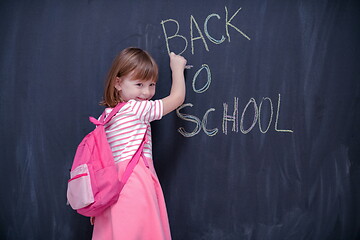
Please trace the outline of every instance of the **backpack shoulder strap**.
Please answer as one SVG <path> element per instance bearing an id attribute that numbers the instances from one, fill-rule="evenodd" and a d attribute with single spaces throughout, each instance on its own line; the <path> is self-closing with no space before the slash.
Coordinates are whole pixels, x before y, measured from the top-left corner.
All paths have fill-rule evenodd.
<path id="1" fill-rule="evenodd" d="M 105 118 L 106 112 L 105 113 L 105 109 L 104 111 L 101 115 L 99 121 L 100 125 L 104 125 L 110 121 L 115 114 L 119 112 L 122 107 L 127 103 L 125 102 L 120 102 L 122 103 L 118 103 L 109 114 L 109 115 Z M 104 121 L 104 117 L 105 119 Z"/>
<path id="2" fill-rule="evenodd" d="M 144 146 L 145 144 L 148 140 L 147 133 L 147 129 L 141 143 L 139 147 L 136 152 L 132 158 L 129 162 L 126 168 L 124 174 L 123 172 L 122 178 L 120 184 L 121 184 L 120 191 L 121 191 L 133 171 L 133 170 L 138 163 L 143 151 Z"/>

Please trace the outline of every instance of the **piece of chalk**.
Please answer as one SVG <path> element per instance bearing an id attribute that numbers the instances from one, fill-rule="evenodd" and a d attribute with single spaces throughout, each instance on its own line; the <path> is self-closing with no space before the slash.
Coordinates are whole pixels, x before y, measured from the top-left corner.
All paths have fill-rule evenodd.
<path id="1" fill-rule="evenodd" d="M 194 66 L 192 65 L 187 65 L 186 64 L 185 69 L 190 69 Z"/>

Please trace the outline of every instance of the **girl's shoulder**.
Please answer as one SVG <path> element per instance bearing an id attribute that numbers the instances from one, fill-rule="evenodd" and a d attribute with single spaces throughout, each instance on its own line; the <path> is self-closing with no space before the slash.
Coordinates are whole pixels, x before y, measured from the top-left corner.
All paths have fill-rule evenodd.
<path id="1" fill-rule="evenodd" d="M 124 105 L 125 108 L 127 104 L 128 106 L 128 107 L 145 108 L 151 108 L 158 105 L 162 105 L 162 100 L 158 99 L 160 100 L 149 100 L 143 101 L 129 100 L 126 105 Z"/>
<path id="2" fill-rule="evenodd" d="M 157 106 L 161 106 L 162 108 L 162 100 L 160 99 L 158 100 L 150 100 L 142 101 L 130 100 L 119 110 L 119 114 L 121 112 L 128 112 L 137 111 L 140 109 L 147 109 L 152 108 Z M 104 110 L 107 116 L 113 109 L 114 108 L 105 108 Z"/>
<path id="3" fill-rule="evenodd" d="M 163 110 L 163 107 L 162 100 L 152 100 L 142 101 L 130 100 L 125 106 L 124 104 L 124 109 L 128 109 L 125 111 L 131 112 L 139 117 L 139 119 L 146 121 L 151 121 L 161 119 Z"/>
<path id="4" fill-rule="evenodd" d="M 149 100 L 139 101 L 132 99 L 127 102 L 127 103 L 132 105 L 137 104 L 144 104 L 142 103 L 150 104 L 154 104 L 156 102 L 162 101 L 161 99 L 153 100 Z"/>

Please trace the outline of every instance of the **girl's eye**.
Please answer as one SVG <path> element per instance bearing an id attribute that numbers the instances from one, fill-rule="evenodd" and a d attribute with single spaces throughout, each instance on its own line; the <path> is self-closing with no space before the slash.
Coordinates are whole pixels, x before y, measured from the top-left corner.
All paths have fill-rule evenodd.
<path id="1" fill-rule="evenodd" d="M 150 86 L 155 86 L 156 84 L 155 83 L 151 83 Z"/>
<path id="2" fill-rule="evenodd" d="M 140 87 L 142 86 L 142 83 L 137 83 L 136 85 Z"/>

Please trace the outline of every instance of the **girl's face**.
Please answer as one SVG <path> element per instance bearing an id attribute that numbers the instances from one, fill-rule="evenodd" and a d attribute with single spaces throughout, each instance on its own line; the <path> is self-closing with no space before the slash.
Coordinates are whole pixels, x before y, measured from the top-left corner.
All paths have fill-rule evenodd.
<path id="1" fill-rule="evenodd" d="M 125 76 L 117 79 L 115 87 L 120 93 L 120 96 L 122 100 L 126 102 L 130 100 L 143 101 L 150 100 L 155 94 L 156 86 L 156 82 L 155 82 L 151 80 L 143 81 L 145 80 L 134 80 L 129 76 Z"/>

